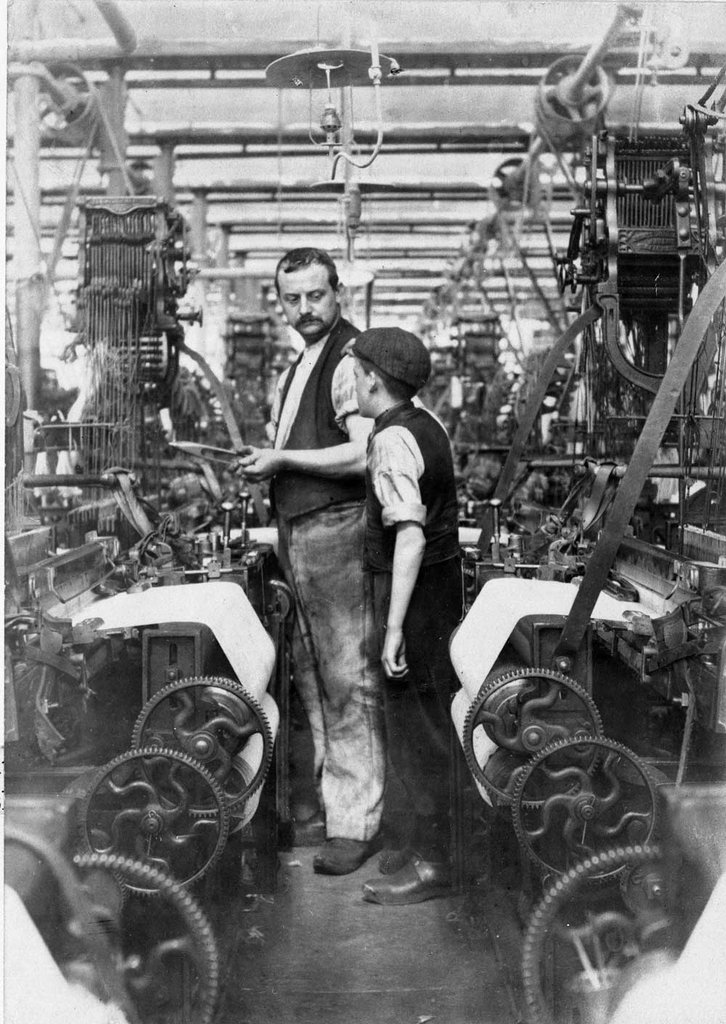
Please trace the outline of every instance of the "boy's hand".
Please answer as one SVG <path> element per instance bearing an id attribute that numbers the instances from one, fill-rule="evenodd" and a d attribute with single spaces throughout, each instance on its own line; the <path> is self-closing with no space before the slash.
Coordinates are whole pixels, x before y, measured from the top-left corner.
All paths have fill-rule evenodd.
<path id="1" fill-rule="evenodd" d="M 381 659 L 386 675 L 390 678 L 399 679 L 405 676 L 409 670 L 406 659 L 405 641 L 401 627 L 387 627 L 383 647 Z"/>

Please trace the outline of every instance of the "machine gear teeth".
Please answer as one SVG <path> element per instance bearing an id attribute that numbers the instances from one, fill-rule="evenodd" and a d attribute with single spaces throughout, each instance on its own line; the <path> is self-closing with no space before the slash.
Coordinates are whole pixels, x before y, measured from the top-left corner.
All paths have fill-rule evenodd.
<path id="1" fill-rule="evenodd" d="M 551 743 L 531 759 L 519 776 L 515 785 L 511 809 L 515 833 L 520 844 L 532 861 L 548 871 L 563 872 L 562 868 L 544 859 L 534 849 L 523 820 L 523 813 L 534 808 L 542 817 L 546 824 L 549 820 L 548 803 L 554 798 L 560 806 L 566 799 L 571 803 L 580 800 L 583 809 L 575 809 L 583 824 L 583 830 L 589 819 L 597 820 L 598 797 L 582 791 L 582 773 L 588 776 L 607 761 L 608 754 L 615 754 L 625 758 L 640 777 L 647 791 L 649 807 L 647 812 L 635 812 L 640 818 L 647 817 L 647 835 L 643 838 L 646 843 L 652 838 L 657 826 L 658 808 L 656 794 L 656 785 L 651 777 L 646 764 L 629 748 L 610 739 L 583 735 Z M 571 751 L 579 755 L 568 763 L 567 757 L 555 768 L 561 779 L 572 778 L 572 785 L 566 793 L 556 793 L 549 796 L 538 794 L 536 801 L 525 793 L 527 784 L 540 766 L 554 754 L 567 754 Z M 625 812 L 618 825 L 622 827 L 625 819 L 632 812 Z M 593 748 L 591 755 L 583 757 L 587 746 Z"/>
<path id="2" fill-rule="evenodd" d="M 272 760 L 274 743 L 271 727 L 261 704 L 246 689 L 241 683 L 225 677 L 209 676 L 197 676 L 174 682 L 162 688 L 147 701 L 136 720 L 132 734 L 132 747 L 139 748 L 149 745 L 150 718 L 159 706 L 175 694 L 196 688 L 215 688 L 224 690 L 241 701 L 249 710 L 259 726 L 256 730 L 263 738 L 263 753 L 260 765 L 253 777 L 240 792 L 231 792 L 224 788 L 225 775 L 219 780 L 217 773 L 213 773 L 222 786 L 228 810 L 232 812 L 239 811 L 264 782 Z M 173 741 L 179 742 L 179 751 L 189 753 L 176 735 L 164 734 L 164 746 L 174 750 Z M 223 713 L 230 714 L 229 709 L 222 709 Z"/>
<path id="3" fill-rule="evenodd" d="M 195 1009 L 194 1024 L 212 1024 L 219 991 L 219 956 L 215 939 L 209 922 L 192 895 L 166 873 L 159 869 L 133 859 L 113 854 L 92 854 L 76 854 L 72 862 L 78 870 L 103 869 L 111 873 L 127 887 L 132 886 L 145 892 L 154 891 L 159 896 L 168 900 L 179 914 L 192 937 L 195 952 L 194 957 L 195 965 L 199 973 L 199 992 Z"/>
<path id="4" fill-rule="evenodd" d="M 79 807 L 79 826 L 81 840 L 88 853 L 113 856 L 113 851 L 99 851 L 94 849 L 91 838 L 92 824 L 88 819 L 94 809 L 94 800 L 99 794 L 104 783 L 118 768 L 129 765 L 135 761 L 142 763 L 146 760 L 165 760 L 171 763 L 170 776 L 174 765 L 191 769 L 202 781 L 213 801 L 212 805 L 204 809 L 206 819 L 215 824 L 216 836 L 212 849 L 205 854 L 201 863 L 192 867 L 187 876 L 178 878 L 179 884 L 190 885 L 202 877 L 221 856 L 225 846 L 230 826 L 230 816 L 221 786 L 199 761 L 186 754 L 171 749 L 151 747 L 131 750 L 115 758 L 99 769 L 92 779 Z M 111 824 L 111 835 L 114 841 L 118 841 L 118 833 L 114 834 L 120 824 L 120 815 L 127 812 L 123 824 L 128 824 L 128 808 L 121 809 Z M 151 782 L 147 780 L 140 784 L 145 794 L 156 796 Z M 190 819 L 198 824 L 199 817 L 194 808 L 185 807 Z M 123 797 L 123 784 L 113 783 L 117 790 L 110 789 L 113 796 Z M 172 852 L 179 852 L 185 843 L 175 841 L 180 837 L 176 836 L 172 841 Z M 163 835 L 162 824 L 163 814 L 158 814 L 159 822 L 158 835 Z M 142 887 L 130 886 L 135 892 L 154 892 Z M 99 812 L 114 813 L 107 807 L 98 807 Z M 174 779 L 175 794 L 179 795 L 179 782 Z M 140 818 L 142 814 L 142 808 L 135 808 Z M 149 844 L 155 834 L 149 831 Z M 142 842 L 144 833 L 140 830 L 139 837 Z M 181 824 L 179 820 L 175 817 L 175 824 Z"/>
<path id="5" fill-rule="evenodd" d="M 561 906 L 579 887 L 587 884 L 592 876 L 613 875 L 627 866 L 633 867 L 653 862 L 661 858 L 661 849 L 656 845 L 643 844 L 609 849 L 579 862 L 551 884 L 532 913 L 524 937 L 522 951 L 522 979 L 528 1024 L 556 1024 L 551 1014 L 542 988 L 540 964 L 545 954 L 545 944 L 550 936 L 555 918 Z"/>
<path id="6" fill-rule="evenodd" d="M 477 760 L 473 740 L 474 731 L 480 724 L 495 743 L 504 738 L 503 703 L 496 705 L 496 696 L 509 689 L 513 691 L 504 697 L 508 705 L 513 700 L 519 700 L 516 684 L 521 679 L 527 686 L 527 681 L 539 679 L 567 689 L 580 703 L 592 728 L 591 735 L 602 736 L 603 730 L 600 714 L 593 700 L 584 688 L 567 676 L 554 670 L 530 668 L 523 668 L 504 672 L 492 680 L 483 684 L 476 698 L 472 703 L 465 717 L 462 738 L 465 758 L 474 777 L 499 804 L 510 804 L 512 799 L 511 786 L 507 786 L 505 790 L 493 783 Z M 525 736 L 514 735 L 505 746 L 512 755 L 521 754 L 522 768 L 526 763 L 526 758 L 556 739 L 568 739 L 562 732 L 566 727 L 559 723 L 538 722 L 535 717 L 532 722 L 517 731 L 525 731 Z M 497 726 L 479 721 L 482 712 L 489 713 L 496 722 Z M 585 726 L 581 721 L 577 723 L 576 735 L 585 731 Z M 520 771 L 515 767 L 512 776 Z M 494 705 L 493 709 L 488 709 L 486 705 Z M 531 736 L 526 735 L 528 729 Z"/>

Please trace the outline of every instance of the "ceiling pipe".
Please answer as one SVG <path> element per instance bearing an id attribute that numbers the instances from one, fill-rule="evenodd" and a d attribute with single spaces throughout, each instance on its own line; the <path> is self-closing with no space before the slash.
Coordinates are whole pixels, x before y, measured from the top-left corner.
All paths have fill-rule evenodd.
<path id="1" fill-rule="evenodd" d="M 131 54 L 136 50 L 137 46 L 136 32 L 119 9 L 115 0 L 95 0 L 96 7 L 106 22 L 123 54 Z"/>
<path id="2" fill-rule="evenodd" d="M 21 39 L 8 46 L 8 60 L 23 63 L 38 61 L 45 63 L 61 62 L 84 63 L 96 61 L 116 61 L 135 53 L 138 46 L 136 32 L 122 13 L 114 0 L 96 0 L 96 6 L 113 34 L 115 42 L 102 39 Z M 149 58 L 153 67 L 153 54 Z"/>

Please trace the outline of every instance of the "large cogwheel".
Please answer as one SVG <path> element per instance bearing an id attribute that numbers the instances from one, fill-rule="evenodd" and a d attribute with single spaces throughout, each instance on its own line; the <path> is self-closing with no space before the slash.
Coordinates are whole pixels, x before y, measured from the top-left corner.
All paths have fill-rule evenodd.
<path id="1" fill-rule="evenodd" d="M 466 715 L 462 738 L 467 763 L 474 777 L 500 805 L 511 803 L 515 781 L 527 759 L 555 740 L 567 739 L 580 734 L 602 736 L 602 724 L 597 707 L 587 692 L 573 680 L 561 673 L 546 669 L 524 668 L 505 672 L 483 685 Z M 486 764 L 481 764 L 476 751 L 475 732 L 479 727 L 503 750 L 494 754 Z"/>
<path id="2" fill-rule="evenodd" d="M 567 740 L 554 742 L 535 755 L 518 778 L 512 802 L 513 823 L 519 841 L 531 859 L 546 870 L 564 873 L 575 861 L 592 856 L 616 843 L 646 843 L 652 838 L 657 822 L 657 788 L 644 762 L 625 746 L 608 739 L 583 735 Z"/>
<path id="3" fill-rule="evenodd" d="M 125 856 L 169 873 L 181 884 L 191 884 L 202 876 L 220 857 L 225 845 L 229 829 L 229 815 L 222 787 L 196 759 L 177 751 L 150 747 L 126 752 L 98 770 L 80 804 L 80 826 L 83 843 L 89 853 Z"/>
<path id="4" fill-rule="evenodd" d="M 587 1008 L 588 994 L 603 1001 L 614 988 L 621 972 L 639 956 L 665 953 L 672 945 L 670 923 L 665 910 L 664 888 L 655 884 L 636 910 L 624 902 L 618 886 L 591 888 L 593 878 L 614 877 L 627 870 L 648 870 L 657 866 L 661 853 L 656 845 L 636 845 L 605 850 L 576 864 L 550 885 L 530 917 L 523 940 L 522 961 L 523 990 L 528 1024 L 555 1024 L 564 1019 L 578 1019 Z"/>
<path id="5" fill-rule="evenodd" d="M 78 854 L 73 859 L 83 887 L 94 906 L 94 913 L 99 922 L 114 919 L 115 940 L 119 946 L 121 970 L 125 987 L 143 1024 L 158 1024 L 179 1019 L 179 1014 L 190 1011 L 189 1024 L 211 1024 L 218 999 L 219 983 L 219 955 L 210 924 L 194 898 L 170 876 L 156 867 L 113 854 Z M 104 907 L 108 891 L 104 884 L 104 872 L 107 879 L 113 877 L 129 888 L 158 893 L 154 904 L 129 898 L 119 907 Z"/>
<path id="6" fill-rule="evenodd" d="M 169 684 L 153 695 L 143 707 L 134 726 L 131 743 L 135 747 L 153 747 L 180 750 L 203 764 L 221 786 L 230 812 L 241 809 L 263 783 L 271 762 L 274 741 L 267 716 L 258 701 L 239 682 L 221 677 L 192 677 Z M 259 766 L 253 773 L 240 754 L 243 747 L 255 734 L 261 738 L 262 754 Z"/>

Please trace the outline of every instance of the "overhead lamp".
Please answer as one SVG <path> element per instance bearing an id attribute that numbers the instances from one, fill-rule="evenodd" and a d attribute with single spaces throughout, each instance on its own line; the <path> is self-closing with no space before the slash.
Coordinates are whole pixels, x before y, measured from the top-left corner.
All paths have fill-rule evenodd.
<path id="1" fill-rule="evenodd" d="M 331 179 L 334 179 L 338 164 L 342 160 L 357 168 L 365 168 L 372 164 L 380 152 L 383 142 L 383 123 L 380 92 L 383 81 L 392 79 L 402 72 L 395 58 L 379 54 L 377 43 L 371 43 L 371 50 L 318 48 L 298 51 L 275 60 L 266 68 L 266 78 L 269 84 L 279 88 L 308 89 L 311 95 L 310 138 L 314 145 L 327 149 L 331 162 Z M 349 152 L 354 137 L 354 127 L 351 114 L 348 125 L 344 123 L 333 99 L 333 89 L 373 85 L 376 106 L 377 136 L 373 149 L 367 157 L 361 160 L 354 159 Z M 327 95 L 320 120 L 320 129 L 325 140 L 316 139 L 313 134 L 312 115 L 312 89 L 326 88 Z"/>

